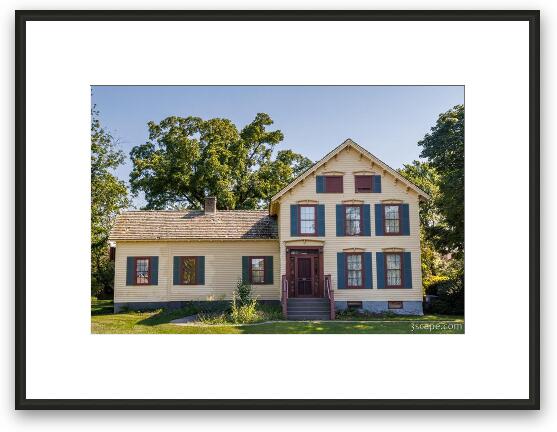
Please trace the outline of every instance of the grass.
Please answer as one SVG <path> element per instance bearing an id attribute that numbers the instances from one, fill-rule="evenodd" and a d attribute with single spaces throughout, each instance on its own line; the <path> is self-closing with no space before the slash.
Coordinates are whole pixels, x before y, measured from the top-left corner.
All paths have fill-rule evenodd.
<path id="1" fill-rule="evenodd" d="M 136 312 L 112 313 L 112 301 L 92 299 L 91 314 L 91 332 L 97 334 L 414 334 L 464 334 L 464 320 L 462 316 L 423 315 L 418 317 L 402 316 L 374 317 L 372 321 L 356 321 L 352 322 L 340 320 L 316 322 L 299 322 L 289 321 L 275 322 L 252 325 L 181 325 L 170 324 L 171 320 L 198 312 L 193 306 L 171 311 L 161 309 L 147 312 Z"/>

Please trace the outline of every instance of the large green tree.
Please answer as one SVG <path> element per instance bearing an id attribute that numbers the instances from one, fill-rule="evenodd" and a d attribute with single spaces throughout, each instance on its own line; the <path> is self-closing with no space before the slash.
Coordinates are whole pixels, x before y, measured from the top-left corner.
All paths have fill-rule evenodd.
<path id="1" fill-rule="evenodd" d="M 439 238 L 445 230 L 444 220 L 438 208 L 438 201 L 440 197 L 440 177 L 435 168 L 429 162 L 414 161 L 413 163 L 404 165 L 403 168 L 398 170 L 402 175 L 430 195 L 431 199 L 420 203 L 420 229 L 422 272 L 422 276 L 424 288 L 441 280 L 445 280 L 447 276 L 447 264 L 443 259 L 443 254 L 436 245 L 439 244 Z"/>
<path id="2" fill-rule="evenodd" d="M 273 149 L 284 137 L 280 130 L 270 131 L 266 128 L 274 123 L 268 114 L 259 113 L 252 122 L 240 130 L 229 119 L 217 118 L 206 120 L 196 117 L 169 117 L 158 123 L 148 122 L 149 138 L 146 143 L 133 148 L 130 154 L 133 166 L 130 176 L 130 183 L 133 193 L 144 192 L 147 209 L 184 208 L 201 208 L 207 195 L 216 196 L 218 209 L 251 209 L 265 207 L 273 195 L 312 164 L 309 159 L 291 150 L 280 150 L 273 159 Z"/>
<path id="3" fill-rule="evenodd" d="M 448 252 L 461 256 L 464 250 L 464 105 L 458 105 L 440 115 L 436 123 L 418 144 L 422 148 L 421 157 L 426 158 L 431 166 L 435 169 L 439 177 L 439 193 L 435 199 L 435 203 L 444 221 L 443 230 L 437 233 L 437 240 L 439 247 Z"/>
<path id="4" fill-rule="evenodd" d="M 117 149 L 115 140 L 109 132 L 102 128 L 98 116 L 98 112 L 93 109 L 91 123 L 91 262 L 92 294 L 109 294 L 112 288 L 113 278 L 113 270 L 108 258 L 108 236 L 114 220 L 120 210 L 130 205 L 127 188 L 124 182 L 118 179 L 113 172 L 124 160 L 124 154 Z"/>

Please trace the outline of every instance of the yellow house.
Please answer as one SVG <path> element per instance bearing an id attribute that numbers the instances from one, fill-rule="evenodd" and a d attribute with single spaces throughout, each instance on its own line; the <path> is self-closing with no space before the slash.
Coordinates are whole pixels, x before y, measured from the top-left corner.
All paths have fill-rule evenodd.
<path id="1" fill-rule="evenodd" d="M 238 279 L 251 283 L 260 301 L 282 302 L 284 314 L 290 319 L 333 319 L 335 310 L 355 308 L 381 313 L 422 314 L 422 292 L 419 224 L 419 201 L 429 198 L 427 194 L 359 145 L 348 139 L 288 185 L 273 197 L 267 211 L 244 210 L 228 211 L 217 210 L 215 198 L 207 198 L 204 210 L 166 211 L 129 211 L 118 215 L 109 239 L 116 243 L 114 304 L 116 312 L 122 308 L 141 309 L 165 306 L 178 308 L 183 302 L 230 299 Z"/>

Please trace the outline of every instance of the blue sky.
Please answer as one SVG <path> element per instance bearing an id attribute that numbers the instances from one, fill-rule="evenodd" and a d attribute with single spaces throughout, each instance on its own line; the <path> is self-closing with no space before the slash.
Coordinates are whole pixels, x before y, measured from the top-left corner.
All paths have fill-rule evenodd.
<path id="1" fill-rule="evenodd" d="M 130 169 L 129 152 L 133 146 L 144 143 L 148 138 L 147 121 L 157 122 L 168 116 L 196 116 L 206 119 L 217 117 L 227 118 L 233 121 L 239 129 L 252 121 L 258 112 L 266 112 L 275 121 L 271 129 L 280 129 L 285 137 L 275 150 L 290 148 L 316 161 L 347 138 L 352 139 L 392 167 L 399 168 L 404 164 L 419 158 L 420 149 L 417 144 L 435 123 L 439 114 L 458 104 L 464 103 L 464 86 L 92 86 L 92 101 L 100 112 L 101 124 L 119 140 L 119 145 L 127 157 L 126 164 L 117 170 L 118 177 L 128 182 Z M 141 199 L 135 203 L 141 204 Z"/>

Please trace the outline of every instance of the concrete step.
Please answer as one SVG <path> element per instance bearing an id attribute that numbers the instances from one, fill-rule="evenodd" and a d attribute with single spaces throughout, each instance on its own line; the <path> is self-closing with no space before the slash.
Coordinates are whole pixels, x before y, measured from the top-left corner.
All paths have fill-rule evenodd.
<path id="1" fill-rule="evenodd" d="M 329 304 L 329 300 L 327 299 L 288 299 L 288 304 L 298 304 L 302 305 L 317 304 Z"/>
<path id="2" fill-rule="evenodd" d="M 319 313 L 323 314 L 331 312 L 329 308 L 288 308 L 287 313 L 288 311 L 288 314 L 294 313 L 292 314 L 304 314 Z"/>
<path id="3" fill-rule="evenodd" d="M 306 320 L 323 321 L 330 320 L 330 316 L 327 314 L 317 314 L 307 315 L 309 314 L 301 315 L 292 315 L 288 314 L 288 320 L 298 321 Z"/>

